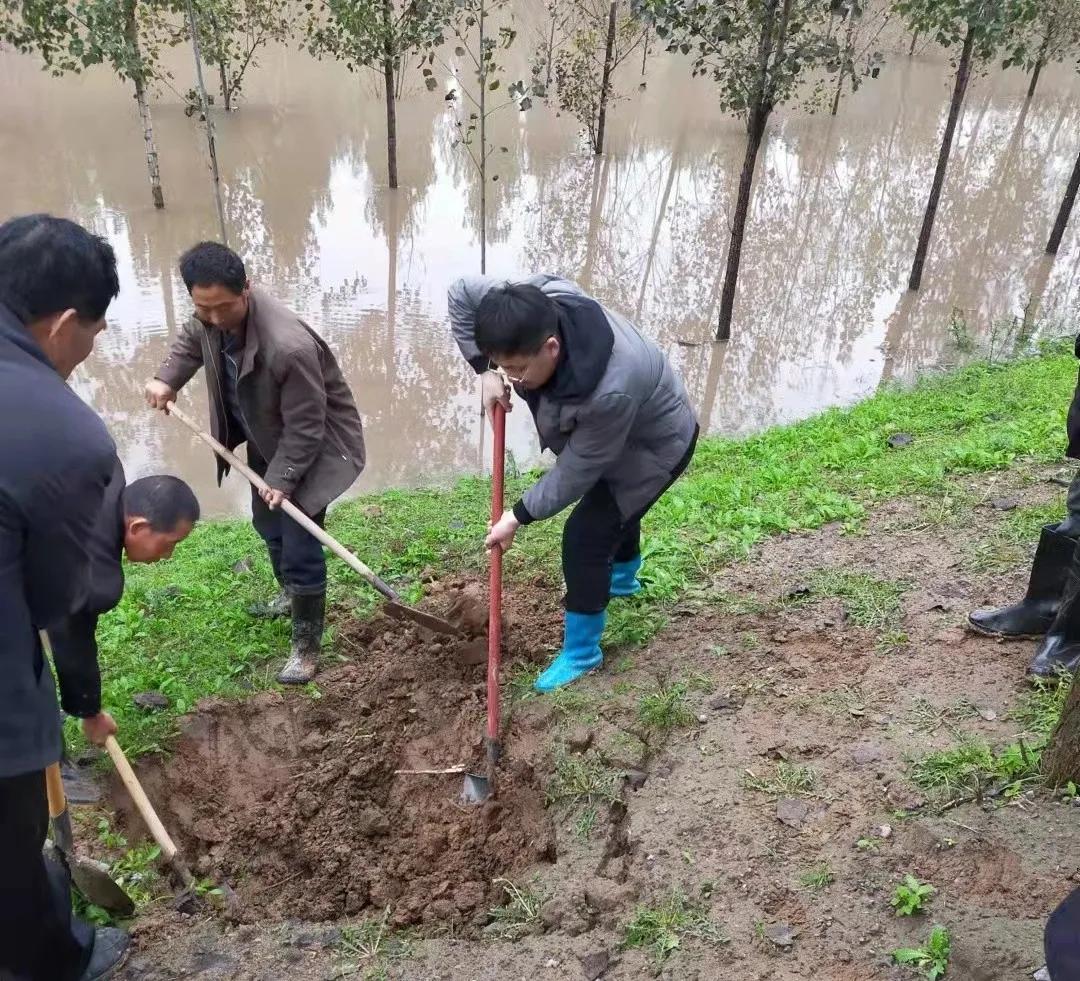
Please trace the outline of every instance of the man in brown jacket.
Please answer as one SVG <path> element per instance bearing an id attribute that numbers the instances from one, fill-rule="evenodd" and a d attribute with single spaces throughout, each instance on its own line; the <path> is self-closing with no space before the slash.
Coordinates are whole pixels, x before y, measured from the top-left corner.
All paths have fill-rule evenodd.
<path id="1" fill-rule="evenodd" d="M 306 684 L 316 673 L 325 613 L 326 567 L 322 545 L 279 509 L 286 497 L 322 526 L 327 506 L 351 485 L 364 468 L 365 452 L 361 421 L 351 393 L 329 347 L 302 320 L 259 287 L 250 286 L 242 259 L 220 243 L 203 242 L 190 249 L 180 260 L 180 273 L 194 301 L 194 317 L 184 325 L 154 379 L 146 385 L 146 400 L 152 407 L 163 410 L 200 367 L 206 366 L 212 436 L 231 449 L 246 441 L 249 465 L 265 479 L 271 490 L 252 494 L 253 524 L 267 545 L 280 593 L 263 608 L 251 612 L 271 616 L 293 615 L 291 655 L 277 679 L 286 684 Z M 218 482 L 228 471 L 228 465 L 218 459 Z"/>

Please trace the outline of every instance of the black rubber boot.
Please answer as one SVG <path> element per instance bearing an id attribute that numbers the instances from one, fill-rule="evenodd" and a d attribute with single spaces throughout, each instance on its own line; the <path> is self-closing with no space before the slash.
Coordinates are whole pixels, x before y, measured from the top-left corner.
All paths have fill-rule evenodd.
<path id="1" fill-rule="evenodd" d="M 314 678 L 317 669 L 325 618 L 325 593 L 292 597 L 292 645 L 290 657 L 276 679 L 283 684 L 306 684 Z"/>
<path id="2" fill-rule="evenodd" d="M 1022 637 L 1036 637 L 1044 635 L 1050 628 L 1057 613 L 1077 539 L 1061 534 L 1057 525 L 1046 525 L 1042 529 L 1038 546 L 1032 566 L 1026 595 L 1021 602 L 995 610 L 977 611 L 969 615 L 969 625 L 977 632 L 991 636 Z"/>
<path id="3" fill-rule="evenodd" d="M 105 927 L 94 930 L 94 941 L 90 961 L 79 981 L 105 981 L 113 976 L 123 965 L 129 951 L 130 939 L 125 932 L 116 928 Z"/>
<path id="4" fill-rule="evenodd" d="M 1058 612 L 1028 669 L 1030 674 L 1041 676 L 1052 676 L 1061 671 L 1075 671 L 1080 664 L 1080 544 L 1074 553 Z"/>
<path id="5" fill-rule="evenodd" d="M 291 598 L 285 587 L 281 586 L 276 594 L 268 601 L 252 604 L 248 609 L 248 614 L 257 619 L 279 619 L 289 616 L 291 612 Z"/>

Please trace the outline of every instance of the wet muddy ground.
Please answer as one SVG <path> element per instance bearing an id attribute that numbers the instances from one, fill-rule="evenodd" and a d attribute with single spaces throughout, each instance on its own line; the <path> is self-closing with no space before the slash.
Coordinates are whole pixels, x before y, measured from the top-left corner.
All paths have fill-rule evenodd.
<path id="1" fill-rule="evenodd" d="M 473 809 L 459 803 L 459 777 L 394 776 L 393 770 L 477 763 L 482 759 L 483 668 L 457 666 L 451 652 L 385 624 L 343 630 L 337 651 L 348 661 L 319 677 L 319 698 L 292 692 L 199 709 L 171 758 L 142 768 L 201 873 L 228 880 L 244 902 L 237 918 L 203 909 L 189 916 L 162 907 L 139 921 L 128 979 L 389 977 L 410 979 L 633 978 L 891 981 L 913 976 L 889 962 L 891 949 L 924 943 L 932 925 L 945 924 L 952 936 L 951 979 L 985 981 L 1029 978 L 1041 964 L 1041 933 L 1048 912 L 1080 879 L 1080 824 L 1075 807 L 1039 789 L 937 811 L 911 781 L 911 761 L 971 735 L 1001 746 L 1022 730 L 1010 713 L 1021 703 L 1032 642 L 1000 642 L 970 635 L 962 626 L 968 609 L 1019 595 L 1027 578 L 1024 546 L 1003 569 L 1001 528 L 1017 516 L 988 502 L 1051 507 L 1062 493 L 1043 470 L 957 485 L 954 498 L 888 503 L 858 532 L 836 527 L 771 540 L 673 610 L 668 628 L 644 651 L 610 653 L 603 671 L 556 698 L 518 697 L 508 708 L 504 775 L 498 801 Z M 702 905 L 715 929 L 684 938 L 664 963 L 623 945 L 624 930 L 639 908 L 663 903 L 675 888 Z M 509 679 L 547 652 L 559 618 L 553 593 L 521 590 L 511 600 Z M 896 585 L 870 626 L 859 625 L 851 597 L 837 597 L 819 584 L 839 570 Z M 899 920 L 888 903 L 895 886 L 907 872 L 937 887 L 927 914 Z M 674 685 L 685 692 L 674 728 L 665 733 L 642 712 L 643 699 Z M 379 950 L 357 949 L 352 931 L 361 922 L 383 923 Z M 506 880 L 538 903 L 532 916 L 518 916 Z M 775 785 L 784 766 L 811 774 L 805 787 Z M 825 865 L 829 881 L 809 886 L 804 877 Z M 508 683 L 507 700 L 527 689 Z"/>

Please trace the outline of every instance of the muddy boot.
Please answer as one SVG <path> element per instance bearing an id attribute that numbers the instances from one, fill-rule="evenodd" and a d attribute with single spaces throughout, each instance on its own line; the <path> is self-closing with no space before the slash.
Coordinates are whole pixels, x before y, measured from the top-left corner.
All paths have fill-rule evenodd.
<path id="1" fill-rule="evenodd" d="M 290 657 L 277 677 L 281 684 L 305 684 L 311 681 L 316 674 L 324 625 L 325 609 L 325 593 L 311 595 L 301 595 L 292 597 L 292 644 Z"/>
<path id="2" fill-rule="evenodd" d="M 280 586 L 279 591 L 268 601 L 253 604 L 247 608 L 249 615 L 257 619 L 279 619 L 289 616 L 292 610 L 291 603 L 291 598 L 284 586 Z"/>
<path id="3" fill-rule="evenodd" d="M 123 930 L 110 927 L 100 927 L 95 930 L 90 962 L 81 976 L 79 981 L 104 981 L 113 977 L 123 965 L 130 948 L 130 938 Z"/>
<path id="4" fill-rule="evenodd" d="M 569 684 L 602 665 L 603 656 L 599 644 L 606 622 L 606 611 L 594 614 L 567 612 L 565 616 L 564 644 L 560 652 L 548 668 L 539 675 L 534 687 L 541 692 L 547 692 Z"/>
<path id="5" fill-rule="evenodd" d="M 1057 611 L 1077 540 L 1061 533 L 1060 526 L 1048 525 L 1043 527 L 1031 571 L 1026 595 L 1021 602 L 995 610 L 977 611 L 969 615 L 969 625 L 977 632 L 991 636 L 1021 637 L 1026 636 L 1042 636 L 1049 630 Z"/>
<path id="6" fill-rule="evenodd" d="M 1075 671 L 1080 664 L 1080 547 L 1078 545 L 1070 568 L 1057 614 L 1028 669 L 1028 673 L 1039 676 L 1052 676 L 1061 671 Z"/>

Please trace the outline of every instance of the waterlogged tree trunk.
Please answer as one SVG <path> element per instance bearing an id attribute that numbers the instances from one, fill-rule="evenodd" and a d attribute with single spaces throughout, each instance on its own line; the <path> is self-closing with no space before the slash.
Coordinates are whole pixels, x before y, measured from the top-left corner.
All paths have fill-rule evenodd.
<path id="1" fill-rule="evenodd" d="M 143 131 L 146 156 L 153 201 L 155 208 L 162 209 L 165 205 L 157 149 L 154 135 L 152 118 L 146 91 L 145 80 L 140 70 L 132 76 L 137 104 Z M 140 58 L 137 20 L 135 14 L 135 0 L 128 0 L 125 9 L 125 31 L 126 39 L 136 60 Z"/>
<path id="2" fill-rule="evenodd" d="M 480 228 L 481 274 L 486 274 L 487 228 L 487 167 L 486 114 L 487 70 L 488 63 L 485 46 L 485 5 L 482 1 L 478 17 L 480 65 L 479 80 L 479 121 L 480 143 L 479 165 L 480 183 Z"/>
<path id="3" fill-rule="evenodd" d="M 1052 255 L 1058 254 L 1075 202 L 1080 191 L 1080 153 L 1077 159 L 1058 215 L 1046 249 L 1047 254 Z"/>
<path id="4" fill-rule="evenodd" d="M 847 16 L 847 26 L 845 35 L 844 50 L 846 54 L 850 55 L 853 49 L 853 41 L 855 26 L 855 20 L 854 9 L 849 9 Z M 842 64 L 836 87 L 830 113 L 833 117 L 837 116 L 845 80 L 846 68 Z"/>
<path id="5" fill-rule="evenodd" d="M 909 58 L 914 56 L 915 51 L 919 37 L 919 31 L 913 32 L 909 49 Z"/>
<path id="6" fill-rule="evenodd" d="M 728 341 L 730 337 L 736 291 L 746 224 L 748 219 L 752 187 L 756 165 L 766 126 L 768 114 L 762 107 L 754 110 L 748 126 L 747 142 L 732 227 L 716 337 L 717 341 Z"/>
<path id="7" fill-rule="evenodd" d="M 1049 38 L 1045 38 L 1043 43 L 1037 56 L 1034 67 L 1032 71 L 1030 82 L 1026 98 L 1029 102 L 1036 93 L 1042 70 L 1044 66 L 1049 44 Z"/>
<path id="8" fill-rule="evenodd" d="M 1080 785 L 1080 681 L 1074 680 L 1064 706 L 1060 720 L 1048 747 L 1044 752 L 1042 758 L 1042 769 L 1051 786 L 1062 786 L 1070 782 Z"/>
<path id="9" fill-rule="evenodd" d="M 956 128 L 970 77 L 975 36 L 974 30 L 969 26 L 956 76 L 950 109 L 931 190 L 925 213 L 909 282 L 909 290 L 916 291 L 920 289 L 927 254 L 952 148 Z"/>
<path id="10" fill-rule="evenodd" d="M 612 0 L 609 8 L 608 27 L 602 76 L 594 153 L 599 156 L 604 152 L 605 132 L 606 128 L 607 110 L 611 87 L 611 76 L 614 57 L 614 51 L 617 23 L 617 0 Z"/>
<path id="11" fill-rule="evenodd" d="M 549 92 L 551 88 L 553 67 L 556 26 L 558 7 L 557 3 L 553 3 L 551 7 L 551 19 L 546 62 L 546 70 L 545 91 Z"/>
<path id="12" fill-rule="evenodd" d="M 188 0 L 187 8 L 196 73 L 197 84 L 206 133 L 216 207 L 219 220 L 222 244 L 228 245 L 228 235 L 221 189 L 220 173 L 217 156 L 213 122 L 209 109 L 209 103 L 203 75 L 199 35 L 193 0 Z"/>
<path id="13" fill-rule="evenodd" d="M 396 189 L 398 185 L 397 152 L 397 129 L 395 87 L 395 62 L 393 54 L 393 11 L 392 0 L 383 0 L 383 24 L 384 36 L 383 69 L 386 108 L 387 130 L 388 184 L 391 189 Z"/>
<path id="14" fill-rule="evenodd" d="M 232 107 L 232 91 L 228 81 L 227 68 L 226 64 L 223 59 L 219 64 L 219 76 L 223 102 L 223 107 L 226 112 L 231 111 Z"/>

